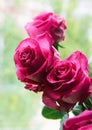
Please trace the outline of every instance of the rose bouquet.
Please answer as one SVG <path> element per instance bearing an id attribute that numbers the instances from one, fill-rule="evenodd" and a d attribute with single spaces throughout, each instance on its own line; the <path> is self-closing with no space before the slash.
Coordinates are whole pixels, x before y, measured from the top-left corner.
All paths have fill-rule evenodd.
<path id="1" fill-rule="evenodd" d="M 28 23 L 25 27 L 26 30 L 29 36 L 29 37 L 21 41 L 17 47 L 15 51 L 14 57 L 14 61 L 16 66 L 16 73 L 19 80 L 25 84 L 25 88 L 36 93 L 38 92 L 42 92 L 42 100 L 45 105 L 42 110 L 42 115 L 47 118 L 52 119 L 61 119 L 60 128 L 60 130 L 91 130 L 92 126 L 92 109 L 91 111 L 92 103 L 92 99 L 91 95 L 92 91 L 92 80 L 90 76 L 89 75 L 88 64 L 88 60 L 87 58 L 81 51 L 77 50 L 71 54 L 66 58 L 63 60 L 61 59 L 59 54 L 58 47 L 62 47 L 61 43 L 64 41 L 65 35 L 64 33 L 67 27 L 66 26 L 65 20 L 59 15 L 57 15 L 51 12 L 46 12 L 40 14 L 33 19 L 33 21 Z M 77 115 L 72 118 L 69 118 L 69 113 L 71 112 L 75 115 Z"/>

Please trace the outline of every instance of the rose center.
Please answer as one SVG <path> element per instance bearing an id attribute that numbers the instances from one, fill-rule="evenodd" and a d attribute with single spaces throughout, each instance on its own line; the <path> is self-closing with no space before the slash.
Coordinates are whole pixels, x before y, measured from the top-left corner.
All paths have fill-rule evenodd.
<path id="1" fill-rule="evenodd" d="M 29 65 L 31 63 L 35 56 L 34 50 L 30 49 L 32 50 L 25 49 L 20 55 L 19 57 L 21 62 L 24 66 Z"/>

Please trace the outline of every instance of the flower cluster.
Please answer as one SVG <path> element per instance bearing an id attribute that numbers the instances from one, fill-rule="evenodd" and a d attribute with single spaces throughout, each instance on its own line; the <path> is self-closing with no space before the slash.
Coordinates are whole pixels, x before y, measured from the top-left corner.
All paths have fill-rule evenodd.
<path id="1" fill-rule="evenodd" d="M 20 43 L 15 50 L 14 59 L 16 67 L 16 72 L 17 76 L 20 81 L 25 83 L 25 88 L 31 91 L 38 92 L 42 91 L 43 92 L 42 99 L 43 102 L 47 107 L 58 110 L 63 110 L 70 111 L 73 106 L 74 106 L 78 101 L 81 105 L 90 94 L 92 90 L 91 85 L 92 80 L 89 76 L 88 67 L 88 61 L 86 57 L 82 52 L 78 51 L 73 52 L 70 56 L 63 60 L 61 60 L 58 52 L 54 46 L 56 44 L 59 42 L 64 40 L 64 33 L 66 28 L 66 24 L 64 19 L 61 16 L 53 14 L 52 12 L 46 12 L 48 13 L 43 13 L 34 18 L 34 20 L 26 25 L 25 28 L 27 32 L 29 35 L 29 37 L 21 41 Z"/>

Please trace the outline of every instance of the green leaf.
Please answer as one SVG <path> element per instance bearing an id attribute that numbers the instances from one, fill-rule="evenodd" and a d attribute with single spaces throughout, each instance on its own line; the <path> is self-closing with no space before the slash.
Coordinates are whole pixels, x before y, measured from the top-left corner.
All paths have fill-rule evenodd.
<path id="1" fill-rule="evenodd" d="M 85 102 L 83 102 L 84 105 L 86 109 L 91 109 L 92 107 L 92 94 L 90 97 L 85 100 Z"/>
<path id="2" fill-rule="evenodd" d="M 53 44 L 56 49 L 58 50 L 58 42 L 57 42 Z"/>
<path id="3" fill-rule="evenodd" d="M 58 130 L 63 130 L 63 125 L 68 117 L 69 117 L 69 114 L 67 112 L 62 118 L 60 122 L 60 129 Z"/>
<path id="4" fill-rule="evenodd" d="M 88 65 L 89 71 L 89 76 L 92 77 L 92 62 Z"/>
<path id="5" fill-rule="evenodd" d="M 76 104 L 74 107 L 72 111 L 74 115 L 78 115 L 79 114 L 85 110 L 90 110 L 92 107 L 92 95 L 84 101 L 81 105 Z"/>
<path id="6" fill-rule="evenodd" d="M 45 106 L 44 106 L 42 110 L 42 114 L 45 118 L 50 119 L 60 119 L 67 113 L 64 111 L 54 110 Z"/>
<path id="7" fill-rule="evenodd" d="M 60 44 L 57 45 L 61 48 L 66 48 Z"/>
<path id="8" fill-rule="evenodd" d="M 75 106 L 72 111 L 74 115 L 79 115 L 82 111 L 83 113 L 84 107 L 82 105 L 75 105 Z"/>
<path id="9" fill-rule="evenodd" d="M 59 43 L 57 41 L 55 44 L 54 42 L 54 46 L 58 51 L 59 47 L 62 48 L 66 48 Z"/>

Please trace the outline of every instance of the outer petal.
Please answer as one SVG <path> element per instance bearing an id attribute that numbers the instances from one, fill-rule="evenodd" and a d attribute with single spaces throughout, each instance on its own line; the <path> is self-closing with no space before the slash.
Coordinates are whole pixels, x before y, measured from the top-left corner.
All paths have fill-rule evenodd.
<path id="1" fill-rule="evenodd" d="M 44 104 L 50 108 L 55 109 L 57 109 L 58 111 L 59 108 L 56 103 L 56 101 L 48 97 L 44 94 L 43 95 L 42 100 Z"/>
<path id="2" fill-rule="evenodd" d="M 41 14 L 37 16 L 33 19 L 35 20 L 39 20 L 38 19 L 44 20 L 48 18 L 48 17 L 53 15 L 53 13 L 51 12 L 41 12 L 43 13 L 39 13 Z"/>
<path id="3" fill-rule="evenodd" d="M 92 124 L 88 124 L 88 125 L 82 127 L 77 130 L 92 130 Z"/>
<path id="4" fill-rule="evenodd" d="M 77 123 L 78 123 L 82 121 L 86 121 L 88 119 L 89 122 L 92 118 L 92 111 L 86 110 L 77 116 L 72 118 L 69 118 L 66 120 L 66 124 L 64 124 L 63 130 L 70 130 L 68 129 L 75 130 L 80 130 L 78 129 L 76 129 L 76 128 Z M 78 125 L 77 128 L 80 128 L 79 127 Z M 86 129 L 85 128 L 85 130 L 86 130 Z M 75 129 L 74 129 L 74 128 L 75 128 Z"/>
<path id="5" fill-rule="evenodd" d="M 66 59 L 70 61 L 71 61 L 71 62 L 80 64 L 81 66 L 81 67 L 85 73 L 85 75 L 88 75 L 88 61 L 86 57 L 82 52 L 78 51 L 75 52 Z"/>

